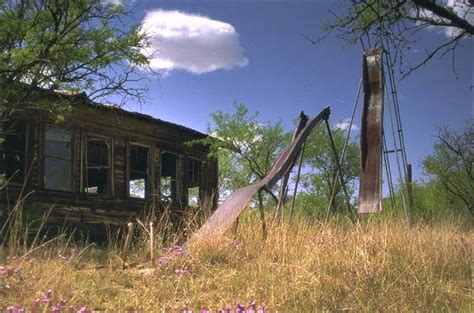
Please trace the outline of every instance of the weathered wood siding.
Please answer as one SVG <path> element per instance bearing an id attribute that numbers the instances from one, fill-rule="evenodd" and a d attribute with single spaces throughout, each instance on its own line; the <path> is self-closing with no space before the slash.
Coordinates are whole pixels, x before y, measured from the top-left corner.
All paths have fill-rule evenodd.
<path id="1" fill-rule="evenodd" d="M 145 207 L 153 207 L 158 215 L 160 211 L 160 165 L 162 151 L 177 154 L 177 202 L 173 205 L 181 209 L 185 208 L 187 200 L 187 159 L 191 157 L 202 160 L 202 178 L 200 186 L 200 194 L 204 197 L 215 195 L 217 188 L 217 161 L 207 159 L 207 147 L 195 145 L 191 147 L 183 143 L 204 137 L 204 135 L 180 126 L 146 117 L 95 105 L 73 105 L 73 110 L 64 123 L 56 125 L 50 120 L 39 114 L 32 114 L 28 117 L 27 148 L 27 166 L 28 179 L 24 189 L 21 185 L 10 185 L 0 192 L 0 200 L 4 207 L 8 206 L 7 202 L 18 197 L 23 189 L 23 195 L 29 194 L 26 203 L 38 213 L 52 206 L 50 221 L 60 222 L 66 220 L 81 223 L 105 223 L 122 224 L 128 220 L 145 212 Z M 47 125 L 72 130 L 72 192 L 45 190 L 43 183 L 44 173 L 43 164 L 44 130 Z M 85 158 L 87 138 L 104 138 L 109 144 L 111 163 L 110 175 L 112 179 L 108 196 L 100 196 L 85 193 Z M 131 198 L 128 193 L 129 161 L 128 153 L 131 143 L 149 147 L 149 164 L 148 168 L 149 182 L 146 199 Z"/>

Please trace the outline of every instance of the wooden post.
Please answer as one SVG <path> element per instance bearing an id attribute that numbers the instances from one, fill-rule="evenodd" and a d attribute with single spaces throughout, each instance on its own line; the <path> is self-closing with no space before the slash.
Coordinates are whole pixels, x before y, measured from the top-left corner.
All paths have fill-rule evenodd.
<path id="1" fill-rule="evenodd" d="M 267 236 L 266 226 L 265 221 L 265 217 L 263 205 L 262 193 L 260 190 L 258 193 L 259 208 L 261 221 L 262 227 L 262 235 L 264 240 L 266 240 Z"/>
<path id="2" fill-rule="evenodd" d="M 293 192 L 293 196 L 291 205 L 290 209 L 289 218 L 290 223 L 292 218 L 292 217 L 296 199 L 299 181 L 300 181 L 301 170 L 303 162 L 304 153 L 306 142 L 307 141 L 305 141 L 302 146 L 300 157 L 297 174 L 296 178 L 295 185 Z"/>
<path id="3" fill-rule="evenodd" d="M 350 197 L 347 190 L 342 170 L 342 166 L 340 162 L 332 135 L 328 119 L 325 119 L 325 123 L 328 134 L 330 141 L 331 147 L 333 151 L 337 167 L 337 173 L 339 176 L 340 183 L 345 195 L 348 208 L 352 222 L 356 222 L 356 218 L 355 213 L 350 202 Z M 334 178 L 337 179 L 337 177 Z"/>
<path id="4" fill-rule="evenodd" d="M 152 268 L 156 267 L 155 266 L 155 259 L 154 242 L 154 227 L 153 222 L 150 222 L 150 259 Z"/>
<path id="5" fill-rule="evenodd" d="M 406 179 L 408 202 L 408 204 L 406 208 L 406 215 L 407 221 L 410 225 L 412 221 L 413 199 L 412 178 L 412 168 L 411 164 L 407 164 L 407 175 Z"/>
<path id="6" fill-rule="evenodd" d="M 123 253 L 122 255 L 123 267 L 125 267 L 126 261 L 131 243 L 132 240 L 135 227 L 135 224 L 131 222 L 127 224 L 128 230 L 128 231 L 125 242 Z"/>

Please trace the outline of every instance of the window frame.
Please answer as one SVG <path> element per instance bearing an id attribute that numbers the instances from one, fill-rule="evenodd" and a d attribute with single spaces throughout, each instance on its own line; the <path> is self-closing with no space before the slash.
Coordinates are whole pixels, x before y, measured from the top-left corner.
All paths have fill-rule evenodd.
<path id="1" fill-rule="evenodd" d="M 114 192 L 113 188 L 114 184 L 114 177 L 113 173 L 114 167 L 113 142 L 112 138 L 92 133 L 86 133 L 84 136 L 81 155 L 82 154 L 84 160 L 83 165 L 82 175 L 83 179 L 81 185 L 81 193 L 85 194 L 90 197 L 107 198 L 111 198 L 114 196 Z M 88 169 L 94 169 L 105 168 L 103 167 L 88 167 L 88 145 L 89 141 L 102 141 L 106 144 L 107 148 L 108 157 L 107 176 L 107 192 L 103 194 L 87 192 L 86 190 L 88 187 Z"/>
<path id="2" fill-rule="evenodd" d="M 171 198 L 169 202 L 170 203 L 174 204 L 179 202 L 178 189 L 178 185 L 179 163 L 179 153 L 168 150 L 160 150 L 159 155 L 159 180 L 159 198 L 160 202 L 166 201 L 162 199 L 162 177 L 169 177 L 167 176 L 162 176 L 163 163 L 162 160 L 162 155 L 166 153 L 166 154 L 170 154 L 175 156 L 175 172 L 174 179 L 172 178 L 170 183 L 173 184 L 173 180 L 174 180 L 175 188 L 175 196 L 173 200 L 172 193 L 172 189 L 171 189 Z M 172 188 L 172 186 L 172 185 L 169 187 Z"/>
<path id="3" fill-rule="evenodd" d="M 11 177 L 6 177 L 8 185 L 15 186 L 21 186 L 25 185 L 28 176 L 30 160 L 29 158 L 30 154 L 29 141 L 30 143 L 30 131 L 31 127 L 30 123 L 26 118 L 22 117 L 13 117 L 14 120 L 18 120 L 23 122 L 25 126 L 24 133 L 23 161 L 22 168 L 21 176 L 18 181 L 15 179 L 11 179 Z M 0 119 L 2 119 L 0 122 L 3 122 L 2 112 L 0 109 Z M 0 128 L 2 134 L 3 132 L 3 128 Z M 4 150 L 7 151 L 17 151 L 15 150 Z M 0 151 L 4 151 L 1 148 Z"/>
<path id="4" fill-rule="evenodd" d="M 126 195 L 128 199 L 136 200 L 141 201 L 146 201 L 150 196 L 150 179 L 152 179 L 151 170 L 151 146 L 146 144 L 140 143 L 133 141 L 129 141 L 127 145 L 126 153 L 127 153 L 127 162 L 126 185 Z M 130 179 L 132 171 L 131 168 L 131 156 L 132 146 L 136 146 L 148 149 L 147 154 L 147 168 L 145 173 L 147 177 L 146 176 L 145 183 L 145 198 L 135 197 L 130 194 Z M 161 166 L 160 168 L 160 175 L 161 173 Z M 138 172 L 137 170 L 133 172 Z"/>
<path id="5" fill-rule="evenodd" d="M 198 158 L 191 156 L 187 156 L 186 173 L 186 178 L 187 188 L 194 187 L 201 187 L 203 174 L 203 167 L 204 161 Z M 190 170 L 189 165 L 190 161 L 195 162 L 200 162 L 200 167 L 197 171 L 197 173 L 193 173 L 191 181 L 189 178 L 189 172 Z M 193 177 L 196 175 L 198 177 Z"/>
<path id="6" fill-rule="evenodd" d="M 74 192 L 74 179 L 75 175 L 74 170 L 74 159 L 75 161 L 74 154 L 74 129 L 66 127 L 58 126 L 50 124 L 45 124 L 43 128 L 42 135 L 43 144 L 42 145 L 42 188 L 49 191 L 72 193 Z M 45 171 L 46 171 L 45 163 L 47 158 L 66 161 L 70 161 L 70 168 L 71 172 L 70 179 L 70 190 L 66 191 L 67 190 L 54 189 L 46 187 L 46 175 Z M 46 133 L 49 128 L 70 131 L 70 158 L 69 160 L 48 156 L 47 155 L 45 150 L 46 146 Z"/>

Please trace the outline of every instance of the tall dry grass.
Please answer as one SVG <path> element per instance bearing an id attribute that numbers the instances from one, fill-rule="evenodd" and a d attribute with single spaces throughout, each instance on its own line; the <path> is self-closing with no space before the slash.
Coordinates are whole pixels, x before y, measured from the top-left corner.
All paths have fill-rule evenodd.
<path id="1" fill-rule="evenodd" d="M 257 216 L 251 211 L 241 219 L 237 235 L 195 244 L 185 251 L 176 247 L 166 250 L 158 239 L 156 269 L 134 267 L 123 270 L 119 243 L 102 247 L 86 243 L 73 243 L 67 236 L 35 246 L 35 250 L 24 253 L 19 248 L 16 255 L 2 258 L 0 272 L 0 310 L 23 308 L 31 310 L 32 306 L 39 312 L 55 310 L 64 311 L 91 310 L 117 312 L 122 311 L 142 311 L 147 312 L 163 310 L 175 311 L 186 308 L 215 310 L 256 300 L 257 308 L 264 304 L 268 312 L 353 311 L 471 311 L 473 298 L 471 281 L 473 232 L 471 228 L 452 222 L 416 224 L 409 228 L 403 221 L 372 219 L 353 224 L 344 222 L 316 223 L 303 219 L 271 229 L 267 240 L 263 242 Z M 141 264 L 147 259 L 148 251 L 146 240 L 136 241 L 127 261 L 132 264 Z M 10 252 L 5 245 L 2 252 L 4 256 Z"/>

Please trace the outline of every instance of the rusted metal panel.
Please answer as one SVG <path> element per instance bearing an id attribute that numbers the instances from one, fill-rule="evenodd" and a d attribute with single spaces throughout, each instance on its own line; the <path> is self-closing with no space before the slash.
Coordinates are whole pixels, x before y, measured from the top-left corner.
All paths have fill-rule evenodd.
<path id="1" fill-rule="evenodd" d="M 366 51 L 363 56 L 363 72 L 364 94 L 364 101 L 362 110 L 361 129 L 361 140 L 360 144 L 361 154 L 361 163 L 359 193 L 359 202 L 358 213 L 379 213 L 382 209 L 381 194 L 382 164 L 382 151 L 383 109 L 383 100 L 384 90 L 382 60 L 382 51 L 378 49 Z"/>
<path id="2" fill-rule="evenodd" d="M 247 206 L 252 199 L 260 190 L 273 186 L 277 181 L 281 179 L 295 161 L 304 142 L 310 134 L 321 122 L 329 117 L 330 111 L 329 106 L 321 111 L 318 115 L 308 122 L 297 137 L 290 143 L 276 160 L 270 170 L 263 179 L 251 185 L 238 189 L 231 193 L 202 227 L 191 237 L 190 242 L 198 240 L 202 238 L 213 238 L 221 235 L 230 227 L 240 214 Z"/>

